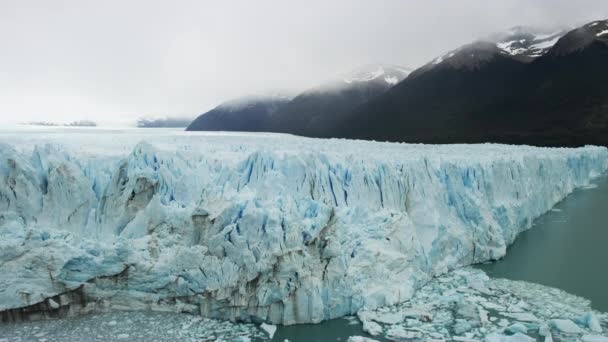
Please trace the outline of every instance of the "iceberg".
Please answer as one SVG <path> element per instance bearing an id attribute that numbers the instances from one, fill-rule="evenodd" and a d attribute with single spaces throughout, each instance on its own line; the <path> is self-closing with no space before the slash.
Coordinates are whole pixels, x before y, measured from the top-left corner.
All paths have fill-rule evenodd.
<path id="1" fill-rule="evenodd" d="M 276 134 L 145 132 L 137 130 L 94 133 L 75 130 L 64 134 L 0 133 L 0 314 L 4 321 L 96 311 L 133 309 L 187 312 L 213 318 L 281 324 L 313 323 L 404 302 L 433 278 L 460 267 L 503 257 L 509 244 L 537 218 L 578 187 L 586 186 L 608 168 L 608 151 L 602 147 L 566 148 L 543 148 L 489 144 L 475 145 L 417 145 L 328 139 L 312 139 Z M 386 322 L 402 319 L 398 316 L 386 316 Z M 468 329 L 466 321 L 458 327 Z"/>

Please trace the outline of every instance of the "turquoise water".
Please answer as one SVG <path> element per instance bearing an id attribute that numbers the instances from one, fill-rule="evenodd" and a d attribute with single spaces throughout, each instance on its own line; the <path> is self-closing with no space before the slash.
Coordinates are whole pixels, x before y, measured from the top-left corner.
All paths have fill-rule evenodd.
<path id="1" fill-rule="evenodd" d="M 373 337 L 362 331 L 362 325 L 356 320 L 350 320 L 343 318 L 323 322 L 319 324 L 310 324 L 287 326 L 279 327 L 272 341 L 278 341 L 282 342 L 286 339 L 292 342 L 316 342 L 339 341 L 347 341 L 349 336 L 360 336 Z M 385 341 L 383 338 L 372 337 L 378 341 Z"/>
<path id="2" fill-rule="evenodd" d="M 480 265 L 479 268 L 487 272 L 489 276 L 533 282 L 562 289 L 573 294 L 590 299 L 594 308 L 601 311 L 608 311 L 608 177 L 604 176 L 594 181 L 596 188 L 576 190 L 551 211 L 535 221 L 535 225 L 529 230 L 520 234 L 503 259 L 489 264 Z"/>

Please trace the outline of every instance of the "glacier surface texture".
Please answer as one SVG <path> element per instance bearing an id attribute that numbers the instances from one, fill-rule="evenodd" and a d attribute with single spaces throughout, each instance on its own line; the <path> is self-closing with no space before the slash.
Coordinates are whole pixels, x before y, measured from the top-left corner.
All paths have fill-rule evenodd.
<path id="1" fill-rule="evenodd" d="M 0 309 L 5 320 L 21 312 L 67 310 L 74 313 L 126 309 L 172 310 L 225 319 L 290 324 L 320 321 L 401 303 L 413 297 L 415 291 L 434 277 L 461 266 L 501 258 L 518 233 L 530 227 L 533 221 L 576 188 L 583 186 L 608 168 L 608 151 L 604 148 L 558 149 L 500 145 L 416 145 L 340 140 L 309 139 L 275 134 L 184 133 L 166 130 L 153 131 L 45 130 L 16 132 L 0 131 Z"/>

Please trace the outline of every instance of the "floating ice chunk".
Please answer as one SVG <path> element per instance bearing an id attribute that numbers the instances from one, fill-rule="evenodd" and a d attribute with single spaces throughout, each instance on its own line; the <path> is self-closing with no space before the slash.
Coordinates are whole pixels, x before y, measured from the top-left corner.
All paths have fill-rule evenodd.
<path id="1" fill-rule="evenodd" d="M 372 321 L 363 321 L 363 327 L 362 325 L 363 330 L 373 336 L 375 336 L 379 335 L 383 332 L 383 328 L 379 324 Z"/>
<path id="2" fill-rule="evenodd" d="M 518 333 L 527 333 L 528 329 L 528 327 L 521 323 L 514 323 L 506 328 L 505 331 L 509 332 L 513 334 Z"/>
<path id="3" fill-rule="evenodd" d="M 493 302 L 488 301 L 486 302 L 482 302 L 481 305 L 485 307 L 487 309 L 491 309 L 497 311 L 503 311 L 503 313 L 506 309 L 504 306 Z"/>
<path id="4" fill-rule="evenodd" d="M 545 324 L 541 324 L 538 331 L 539 335 L 544 337 L 552 335 L 551 334 L 551 332 L 549 326 Z"/>
<path id="5" fill-rule="evenodd" d="M 370 319 L 379 323 L 388 324 L 394 324 L 398 323 L 403 322 L 406 313 L 398 311 L 396 312 L 381 312 L 367 311 L 368 314 L 366 319 Z"/>
<path id="6" fill-rule="evenodd" d="M 473 338 L 466 336 L 454 336 L 453 335 L 452 340 L 456 341 L 469 342 L 477 342 L 477 340 Z"/>
<path id="7" fill-rule="evenodd" d="M 580 327 L 570 320 L 566 319 L 552 319 L 550 322 L 551 326 L 556 329 L 562 332 L 570 334 L 578 334 L 582 332 L 582 330 Z"/>
<path id="8" fill-rule="evenodd" d="M 260 326 L 260 328 L 264 330 L 268 335 L 270 339 L 272 339 L 277 329 L 277 328 L 275 325 L 263 323 Z"/>
<path id="9" fill-rule="evenodd" d="M 481 325 L 485 325 L 489 323 L 489 319 L 488 312 L 485 310 L 480 306 L 478 307 L 479 317 L 479 318 Z"/>
<path id="10" fill-rule="evenodd" d="M 535 339 L 527 335 L 520 333 L 516 333 L 512 335 L 504 335 L 496 333 L 492 333 L 488 335 L 487 335 L 485 339 L 486 342 L 532 342 L 536 341 Z"/>
<path id="11" fill-rule="evenodd" d="M 347 320 L 349 325 L 356 325 L 360 324 L 360 323 L 356 316 L 344 316 L 343 319 Z"/>
<path id="12" fill-rule="evenodd" d="M 348 342 L 376 342 L 378 341 L 370 338 L 359 336 L 351 336 L 348 338 Z"/>
<path id="13" fill-rule="evenodd" d="M 501 312 L 501 315 L 512 318 L 518 321 L 527 322 L 538 322 L 539 320 L 534 314 L 527 312 L 519 312 L 513 313 L 505 312 Z"/>
<path id="14" fill-rule="evenodd" d="M 486 342 L 532 342 L 536 341 L 536 340 L 529 336 L 521 333 L 517 333 L 512 335 L 502 335 L 498 333 L 492 333 L 488 335 L 487 335 L 485 339 Z"/>
<path id="15" fill-rule="evenodd" d="M 393 325 L 387 330 L 386 335 L 389 339 L 394 340 L 398 340 L 407 339 L 405 340 L 414 339 L 418 339 L 422 337 L 421 333 L 417 331 L 408 330 L 403 327 L 404 326 L 398 325 Z"/>
<path id="16" fill-rule="evenodd" d="M 607 336 L 597 335 L 583 335 L 581 339 L 581 341 L 586 342 L 608 342 L 608 338 Z"/>
<path id="17" fill-rule="evenodd" d="M 589 312 L 584 315 L 578 319 L 577 318 L 576 322 L 588 327 L 592 332 L 601 333 L 602 333 L 603 330 L 599 321 L 597 317 L 594 313 L 590 312 Z"/>
<path id="18" fill-rule="evenodd" d="M 599 186 L 596 184 L 587 184 L 589 185 L 582 186 L 581 189 L 586 190 L 595 189 Z"/>

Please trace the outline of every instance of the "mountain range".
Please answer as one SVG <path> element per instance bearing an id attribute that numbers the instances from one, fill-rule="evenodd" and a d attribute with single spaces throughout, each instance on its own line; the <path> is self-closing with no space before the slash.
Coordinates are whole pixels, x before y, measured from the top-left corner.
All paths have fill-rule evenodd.
<path id="1" fill-rule="evenodd" d="M 273 95 L 269 96 L 247 96 L 229 101 L 201 115 L 190 124 L 187 130 L 225 131 L 280 132 L 311 136 L 318 136 L 347 119 L 348 115 L 358 106 L 385 92 L 390 88 L 405 78 L 412 70 L 403 67 L 388 65 L 373 64 L 361 67 L 305 91 L 293 97 Z"/>
<path id="2" fill-rule="evenodd" d="M 307 91 L 268 110 L 257 130 L 289 133 L 317 137 L 332 137 L 427 143 L 470 143 L 493 142 L 556 146 L 575 146 L 587 144 L 608 145 L 608 28 L 608 19 L 593 22 L 572 30 L 561 29 L 546 31 L 524 27 L 518 27 L 457 48 L 438 57 L 412 72 L 399 67 L 369 66 L 354 73 L 360 75 L 332 81 Z M 230 120 L 242 120 L 246 115 L 233 113 Z M 209 129 L 203 125 L 193 126 L 196 120 L 188 129 Z M 214 129 L 225 130 L 227 126 L 218 125 Z M 241 125 L 240 130 L 253 130 Z"/>

